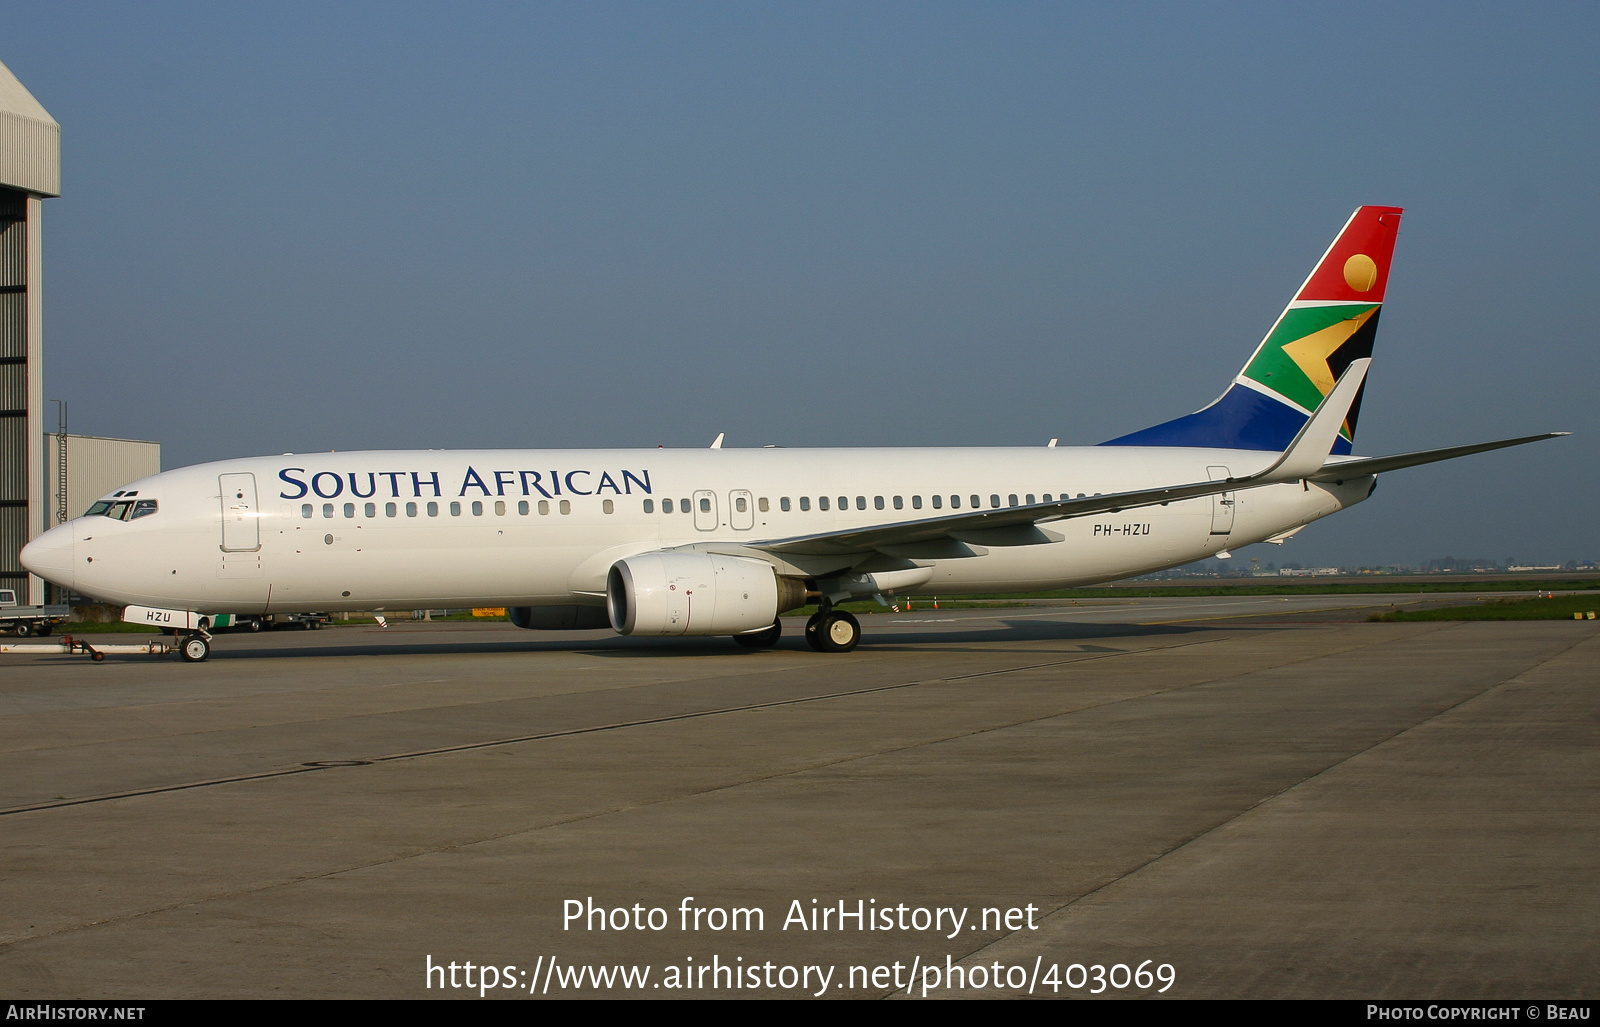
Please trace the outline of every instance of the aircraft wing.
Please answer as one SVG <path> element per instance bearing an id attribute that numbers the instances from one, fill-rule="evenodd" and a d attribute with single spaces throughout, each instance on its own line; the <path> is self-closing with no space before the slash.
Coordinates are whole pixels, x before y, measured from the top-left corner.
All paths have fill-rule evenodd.
<path id="1" fill-rule="evenodd" d="M 831 556 L 944 541 L 991 546 L 1023 545 L 1059 541 L 1061 536 L 1040 529 L 1037 525 L 1057 520 L 1108 513 L 1229 492 L 1267 482 L 1251 482 L 1247 479 L 1227 479 L 991 510 L 959 514 L 752 543 L 750 548 L 777 554 Z"/>
<path id="2" fill-rule="evenodd" d="M 1325 464 L 1318 473 L 1307 476 L 1309 480 L 1322 482 L 1337 481 L 1409 467 L 1554 438 L 1568 436 L 1570 432 L 1547 433 L 1471 445 L 1445 448 L 1384 457 L 1348 459 Z"/>

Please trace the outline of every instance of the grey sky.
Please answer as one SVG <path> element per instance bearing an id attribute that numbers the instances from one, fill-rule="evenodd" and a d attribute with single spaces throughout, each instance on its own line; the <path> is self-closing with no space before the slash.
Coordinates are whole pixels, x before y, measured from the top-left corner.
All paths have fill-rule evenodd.
<path id="1" fill-rule="evenodd" d="M 1445 555 L 1546 560 L 1597 556 L 1596 344 L 1581 311 L 1597 292 L 1600 9 L 1591 4 L 1290 5 L 838 4 L 104 5 L 64 3 L 11 11 L 0 57 L 63 126 L 63 197 L 46 203 L 46 392 L 71 401 L 74 431 L 161 440 L 168 466 L 265 452 L 394 447 L 704 445 L 721 430 L 733 445 L 893 445 L 1093 443 L 1191 410 L 1220 393 L 1352 209 L 1363 202 L 1406 206 L 1357 449 L 1375 454 L 1564 428 L 1579 437 L 1386 476 L 1374 499 L 1261 556 L 1312 563 L 1410 562 Z"/>

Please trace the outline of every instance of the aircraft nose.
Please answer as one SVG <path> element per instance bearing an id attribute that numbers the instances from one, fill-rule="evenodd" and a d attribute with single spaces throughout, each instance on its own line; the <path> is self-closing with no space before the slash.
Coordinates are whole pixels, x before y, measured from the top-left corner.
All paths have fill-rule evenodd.
<path id="1" fill-rule="evenodd" d="M 70 588 L 75 585 L 74 536 L 76 528 L 68 523 L 48 530 L 26 545 L 19 555 L 20 561 L 27 570 L 55 584 Z"/>

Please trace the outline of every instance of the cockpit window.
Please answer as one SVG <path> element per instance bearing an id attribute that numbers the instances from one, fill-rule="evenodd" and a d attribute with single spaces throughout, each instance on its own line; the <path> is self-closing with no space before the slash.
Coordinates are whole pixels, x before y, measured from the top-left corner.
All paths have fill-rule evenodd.
<path id="1" fill-rule="evenodd" d="M 153 514 L 158 511 L 158 502 L 153 499 L 122 499 L 111 501 L 101 501 L 96 503 L 87 511 L 86 516 L 101 515 L 120 520 L 133 520 Z"/>

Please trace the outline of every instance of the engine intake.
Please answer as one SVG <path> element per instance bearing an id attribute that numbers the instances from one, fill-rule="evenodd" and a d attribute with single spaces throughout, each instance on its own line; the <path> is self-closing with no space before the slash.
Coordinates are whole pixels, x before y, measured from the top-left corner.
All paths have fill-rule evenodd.
<path id="1" fill-rule="evenodd" d="M 614 564 L 607 577 L 607 606 L 612 626 L 621 634 L 647 636 L 687 636 L 731 635 L 768 628 L 782 611 L 805 605 L 804 583 L 777 576 L 772 565 L 760 560 L 699 552 L 654 552 L 629 557 Z"/>

